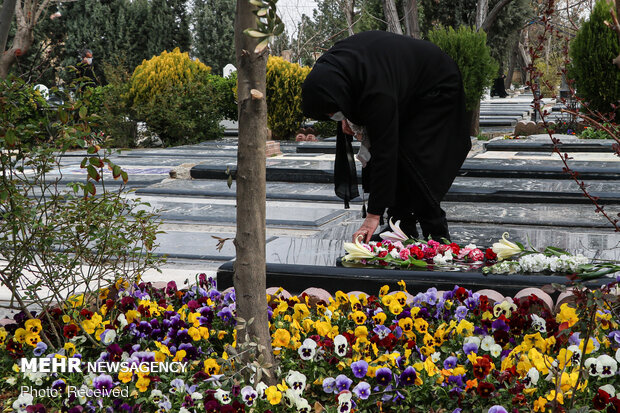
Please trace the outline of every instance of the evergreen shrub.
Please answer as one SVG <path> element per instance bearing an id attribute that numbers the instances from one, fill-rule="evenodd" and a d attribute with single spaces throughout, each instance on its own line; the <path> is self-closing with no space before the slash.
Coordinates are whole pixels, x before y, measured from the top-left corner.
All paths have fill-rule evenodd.
<path id="1" fill-rule="evenodd" d="M 474 109 L 480 101 L 485 89 L 491 85 L 498 71 L 498 65 L 491 56 L 489 48 L 486 43 L 486 33 L 482 31 L 477 31 L 469 27 L 461 26 L 457 30 L 441 26 L 428 32 L 428 39 L 438 46 L 456 62 L 461 72 L 465 92 L 466 106 L 467 111 Z"/>
<path id="2" fill-rule="evenodd" d="M 129 81 L 129 91 L 125 96 L 137 119 L 146 122 L 150 130 L 158 134 L 165 146 L 193 143 L 219 137 L 222 131 L 219 124 L 223 117 L 216 87 L 213 82 L 210 68 L 197 60 L 192 60 L 187 53 L 183 53 L 177 48 L 170 52 L 164 51 L 159 55 L 145 61 L 135 69 Z"/>
<path id="3" fill-rule="evenodd" d="M 301 67 L 300 65 L 288 62 L 282 58 L 270 56 L 267 63 L 266 83 L 268 114 L 268 126 L 272 132 L 272 136 L 277 139 L 289 139 L 300 128 L 305 118 L 301 106 L 301 87 L 303 82 L 311 69 L 307 67 Z"/>
<path id="4" fill-rule="evenodd" d="M 605 113 L 612 112 L 612 104 L 616 104 L 620 98 L 620 71 L 611 61 L 620 54 L 620 46 L 616 32 L 604 24 L 605 21 L 612 21 L 610 12 L 611 4 L 604 0 L 597 2 L 588 20 L 583 23 L 575 38 L 572 40 L 570 50 L 571 64 L 568 71 L 568 76 L 574 80 L 578 95 L 586 101 L 591 109 Z"/>

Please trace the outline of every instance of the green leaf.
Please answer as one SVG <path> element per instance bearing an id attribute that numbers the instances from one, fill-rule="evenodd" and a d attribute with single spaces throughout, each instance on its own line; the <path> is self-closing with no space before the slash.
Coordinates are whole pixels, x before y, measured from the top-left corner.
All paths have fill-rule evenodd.
<path id="1" fill-rule="evenodd" d="M 263 9 L 259 9 L 256 14 L 257 16 L 262 17 L 266 16 L 269 10 L 268 8 L 261 8 Z"/>
<path id="2" fill-rule="evenodd" d="M 4 202 L 8 198 L 9 194 L 7 190 L 2 190 L 4 191 L 0 192 L 0 202 Z"/>
<path id="3" fill-rule="evenodd" d="M 97 157 L 90 157 L 89 159 L 89 163 L 93 166 L 97 168 L 101 167 L 101 160 Z"/>
<path id="4" fill-rule="evenodd" d="M 88 192 L 89 193 L 94 196 L 96 193 L 96 188 L 93 182 L 91 181 L 92 182 L 88 182 L 85 188 Z"/>
<path id="5" fill-rule="evenodd" d="M 128 181 L 128 174 L 124 171 L 121 172 L 121 177 L 124 183 L 126 184 Z"/>
<path id="6" fill-rule="evenodd" d="M 80 148 L 85 148 L 86 146 L 86 141 L 83 139 L 78 139 L 77 142 L 78 146 L 82 147 Z"/>
<path id="7" fill-rule="evenodd" d="M 227 185 L 229 189 L 232 187 L 233 179 L 232 175 L 229 175 L 227 179 Z"/>
<path id="8" fill-rule="evenodd" d="M 89 165 L 87 166 L 88 176 L 91 178 L 97 181 L 100 179 L 100 176 L 96 169 L 96 168 L 91 165 Z"/>
<path id="9" fill-rule="evenodd" d="M 80 119 L 85 119 L 87 115 L 87 108 L 84 106 L 82 106 L 79 110 L 79 115 Z"/>
<path id="10" fill-rule="evenodd" d="M 249 0 L 249 3 L 255 6 L 260 7 L 264 7 L 265 5 L 265 3 L 263 1 L 259 0 Z"/>
<path id="11" fill-rule="evenodd" d="M 91 146 L 87 148 L 87 153 L 90 154 L 94 154 L 96 152 L 96 148 L 93 146 Z"/>
<path id="12" fill-rule="evenodd" d="M 59 109 L 58 111 L 58 115 L 61 122 L 64 124 L 68 123 L 69 117 L 68 113 L 63 109 Z"/>
<path id="13" fill-rule="evenodd" d="M 244 34 L 254 38 L 263 38 L 269 36 L 269 34 L 267 33 L 263 33 L 259 31 L 252 29 L 246 29 L 245 31 L 244 29 Z"/>
<path id="14" fill-rule="evenodd" d="M 254 51 L 255 53 L 259 53 L 263 51 L 268 45 L 270 40 L 270 38 L 266 38 L 257 45 Z"/>
<path id="15" fill-rule="evenodd" d="M 13 129 L 8 129 L 6 132 L 5 137 L 5 141 L 8 147 L 13 147 L 15 144 L 17 140 L 17 138 L 15 132 Z"/>
<path id="16" fill-rule="evenodd" d="M 112 169 L 113 178 L 116 179 L 121 175 L 122 171 L 120 166 L 116 165 L 114 165 Z"/>
<path id="17" fill-rule="evenodd" d="M 88 164 L 88 159 L 89 159 L 88 157 L 84 157 L 82 161 L 81 160 L 80 168 L 86 168 L 87 162 Z"/>

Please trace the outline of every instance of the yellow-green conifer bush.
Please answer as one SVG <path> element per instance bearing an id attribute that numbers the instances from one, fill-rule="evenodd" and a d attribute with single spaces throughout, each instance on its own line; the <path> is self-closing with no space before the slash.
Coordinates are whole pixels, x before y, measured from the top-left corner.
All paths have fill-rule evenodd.
<path id="1" fill-rule="evenodd" d="M 271 130 L 274 138 L 281 139 L 286 139 L 291 137 L 300 127 L 305 118 L 302 111 L 301 102 L 301 87 L 303 82 L 311 69 L 287 61 L 280 57 L 272 57 L 268 58 L 266 77 L 266 82 L 268 113 L 268 126 Z"/>
<path id="2" fill-rule="evenodd" d="M 207 139 L 214 139 L 221 135 L 220 122 L 222 118 L 218 95 L 210 74 L 211 68 L 196 59 L 191 59 L 187 53 L 183 53 L 177 48 L 170 52 L 164 51 L 159 55 L 145 61 L 135 69 L 130 81 L 129 91 L 126 96 L 129 104 L 135 112 L 137 119 L 146 122 L 150 130 L 158 134 L 166 146 L 198 142 Z"/>

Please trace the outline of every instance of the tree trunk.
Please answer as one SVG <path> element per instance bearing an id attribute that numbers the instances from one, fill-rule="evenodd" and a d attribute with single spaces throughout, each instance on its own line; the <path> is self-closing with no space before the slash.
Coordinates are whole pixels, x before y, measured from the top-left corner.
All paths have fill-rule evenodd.
<path id="1" fill-rule="evenodd" d="M 470 135 L 475 137 L 479 135 L 480 131 L 479 125 L 480 109 L 480 104 L 479 101 L 475 108 L 466 112 L 466 116 L 469 120 L 470 124 Z"/>
<path id="2" fill-rule="evenodd" d="M 11 22 L 15 11 L 16 0 L 4 0 L 3 6 L 0 12 L 0 53 L 5 51 Z"/>
<path id="3" fill-rule="evenodd" d="M 475 25 L 476 23 L 476 29 L 480 29 L 482 26 L 487 16 L 488 8 L 488 0 L 478 0 L 477 3 Z"/>
<path id="4" fill-rule="evenodd" d="M 387 25 L 388 31 L 394 33 L 399 34 L 403 34 L 401 28 L 397 10 L 395 4 L 395 0 L 383 0 L 384 11 L 385 17 L 387 21 Z"/>
<path id="5" fill-rule="evenodd" d="M 418 8 L 417 0 L 403 0 L 404 20 L 405 24 L 406 34 L 414 38 L 419 39 L 421 38 L 419 25 Z"/>
<path id="6" fill-rule="evenodd" d="M 511 55 L 510 53 L 508 68 L 507 77 L 504 83 L 504 88 L 510 88 L 514 74 L 515 67 L 517 63 L 518 59 L 518 52 L 519 38 L 518 36 L 511 50 Z"/>
<path id="7" fill-rule="evenodd" d="M 509 4 L 513 0 L 500 0 L 500 2 L 496 4 L 494 8 L 490 11 L 479 28 L 487 32 L 494 22 L 502 8 Z"/>
<path id="8" fill-rule="evenodd" d="M 237 301 L 237 316 L 247 321 L 254 319 L 253 323 L 238 332 L 238 339 L 240 343 L 246 342 L 246 333 L 251 337 L 256 337 L 263 347 L 260 352 L 265 362 L 273 365 L 273 356 L 268 323 L 266 293 L 266 259 L 265 252 L 266 230 L 266 153 L 267 126 L 266 83 L 266 65 L 268 54 L 268 47 L 259 53 L 253 52 L 259 41 L 244 34 L 244 29 L 257 27 L 255 15 L 251 12 L 254 7 L 246 0 L 237 0 L 237 6 L 235 22 L 235 44 L 238 79 L 238 108 L 239 130 L 236 180 L 237 190 L 237 230 L 234 243 L 236 247 L 236 260 L 234 266 L 234 284 Z M 265 381 L 273 384 L 274 377 L 272 373 L 270 378 L 265 377 Z"/>
<path id="9" fill-rule="evenodd" d="M 0 79 L 5 79 L 8 75 L 11 66 L 14 64 L 18 57 L 26 54 L 32 45 L 34 40 L 33 27 L 27 26 L 25 27 L 18 27 L 10 49 L 6 50 L 0 57 Z"/>
<path id="10" fill-rule="evenodd" d="M 355 0 L 343 0 L 342 7 L 345 17 L 347 24 L 347 29 L 350 36 L 354 34 L 353 26 L 354 24 L 354 14 Z"/>

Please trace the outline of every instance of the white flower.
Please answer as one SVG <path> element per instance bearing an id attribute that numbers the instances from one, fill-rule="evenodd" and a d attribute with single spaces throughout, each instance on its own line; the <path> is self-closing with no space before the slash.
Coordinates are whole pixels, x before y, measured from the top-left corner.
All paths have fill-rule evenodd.
<path id="1" fill-rule="evenodd" d="M 293 389 L 289 388 L 282 392 L 282 400 L 284 405 L 289 409 L 296 405 L 296 402 L 298 398 L 298 395 Z"/>
<path id="2" fill-rule="evenodd" d="M 526 377 L 524 381 L 526 382 L 526 387 L 528 388 L 535 387 L 539 379 L 539 374 L 538 370 L 534 367 L 531 367 L 526 374 Z"/>
<path id="3" fill-rule="evenodd" d="M 618 365 L 615 359 L 605 354 L 601 355 L 597 358 L 597 368 L 599 377 L 614 377 L 618 369 Z"/>
<path id="4" fill-rule="evenodd" d="M 263 382 L 259 382 L 256 386 L 256 388 L 255 389 L 260 399 L 265 399 L 265 390 L 269 387 Z"/>
<path id="5" fill-rule="evenodd" d="M 324 313 L 324 317 L 326 317 L 327 321 L 330 321 L 333 315 L 333 314 L 329 309 L 325 309 Z"/>
<path id="6" fill-rule="evenodd" d="M 298 413 L 309 413 L 313 410 L 312 409 L 307 400 L 301 397 L 296 400 L 296 408 Z"/>
<path id="7" fill-rule="evenodd" d="M 395 259 L 399 259 L 400 258 L 400 254 L 396 247 L 389 252 L 389 254 L 390 256 Z"/>
<path id="8" fill-rule="evenodd" d="M 90 391 L 88 386 L 84 384 L 82 384 L 79 391 L 77 392 L 78 396 L 78 402 L 82 405 L 86 403 L 88 399 L 87 400 L 86 394 Z"/>
<path id="9" fill-rule="evenodd" d="M 535 314 L 531 314 L 532 326 L 533 329 L 541 333 L 546 333 L 546 320 L 541 317 Z"/>
<path id="10" fill-rule="evenodd" d="M 589 375 L 594 377 L 599 376 L 600 371 L 598 370 L 598 366 L 599 367 L 597 358 L 589 357 L 591 358 L 586 359 L 584 363 L 584 367 L 588 370 Z"/>
<path id="11" fill-rule="evenodd" d="M 616 392 L 614 387 L 610 384 L 607 384 L 598 388 L 600 389 L 598 390 L 602 390 L 606 392 L 611 398 L 615 397 Z"/>
<path id="12" fill-rule="evenodd" d="M 493 357 L 498 357 L 501 355 L 502 351 L 502 347 L 498 344 L 493 344 L 495 345 L 492 345 L 489 351 Z"/>
<path id="13" fill-rule="evenodd" d="M 19 397 L 13 402 L 12 407 L 19 413 L 26 413 L 26 410 L 27 406 L 32 405 L 34 400 L 33 396 L 29 393 L 21 393 Z"/>
<path id="14" fill-rule="evenodd" d="M 14 385 L 18 382 L 17 381 L 16 377 L 12 376 L 14 377 L 11 377 L 7 379 L 6 378 L 6 383 L 10 385 Z"/>
<path id="15" fill-rule="evenodd" d="M 479 337 L 475 336 L 467 336 L 469 337 L 465 337 L 463 341 L 463 345 L 474 343 L 477 347 L 480 347 L 481 341 Z"/>
<path id="16" fill-rule="evenodd" d="M 616 351 L 615 356 L 616 360 L 620 362 L 620 348 Z"/>
<path id="17" fill-rule="evenodd" d="M 178 413 L 192 413 L 184 407 L 182 407 L 180 408 Z"/>
<path id="18" fill-rule="evenodd" d="M 152 390 L 150 394 L 150 399 L 155 403 L 159 403 L 162 399 L 163 401 L 163 395 L 162 391 L 155 389 L 153 390 Z"/>
<path id="19" fill-rule="evenodd" d="M 118 322 L 119 320 L 119 325 L 120 329 L 122 329 L 126 326 L 128 325 L 127 319 L 126 318 L 124 314 L 120 314 L 117 318 Z"/>
<path id="20" fill-rule="evenodd" d="M 392 232 L 384 232 L 379 235 L 383 240 L 396 241 L 405 241 L 410 238 L 401 230 L 400 226 L 400 220 L 393 224 L 391 217 L 389 223 Z"/>
<path id="21" fill-rule="evenodd" d="M 221 389 L 217 389 L 214 395 L 215 398 L 222 404 L 227 404 L 231 403 L 230 393 L 220 388 Z"/>
<path id="22" fill-rule="evenodd" d="M 571 360 L 571 364 L 574 365 L 579 365 L 581 360 L 582 353 L 578 345 L 572 345 L 568 347 L 567 348 L 568 351 L 572 352 Z"/>
<path id="23" fill-rule="evenodd" d="M 102 334 L 101 342 L 106 346 L 107 346 L 111 344 L 116 340 L 117 334 L 115 330 L 110 329 L 106 329 Z"/>
<path id="24" fill-rule="evenodd" d="M 501 240 L 493 244 L 492 249 L 495 254 L 497 254 L 498 260 L 501 261 L 514 255 L 522 252 L 521 248 L 517 245 L 507 240 L 508 235 L 509 236 L 508 232 L 504 232 Z"/>
<path id="25" fill-rule="evenodd" d="M 485 351 L 490 351 L 491 347 L 496 344 L 493 336 L 487 336 L 483 338 L 480 345 L 480 348 Z"/>
<path id="26" fill-rule="evenodd" d="M 193 401 L 195 402 L 203 399 L 203 395 L 201 393 L 197 392 L 193 392 L 190 396 L 192 400 Z"/>
<path id="27" fill-rule="evenodd" d="M 288 386 L 295 391 L 298 395 L 302 394 L 306 386 L 307 379 L 305 375 L 297 371 L 291 370 L 286 376 L 285 380 Z"/>
<path id="28" fill-rule="evenodd" d="M 302 360 L 308 361 L 313 359 L 316 353 L 317 344 L 313 339 L 307 338 L 298 349 L 298 353 Z"/>
<path id="29" fill-rule="evenodd" d="M 347 352 L 348 344 L 347 340 L 344 336 L 340 335 L 337 335 L 333 340 L 335 351 L 338 356 L 342 357 L 346 356 Z"/>
<path id="30" fill-rule="evenodd" d="M 431 360 L 433 363 L 437 363 L 440 360 L 441 354 L 440 352 L 435 352 L 431 354 Z"/>
<path id="31" fill-rule="evenodd" d="M 353 261 L 361 259 L 365 259 L 374 258 L 375 255 L 367 248 L 362 244 L 360 242 L 357 238 L 354 243 L 345 242 L 343 245 L 344 249 L 349 253 L 343 257 L 343 261 Z"/>

